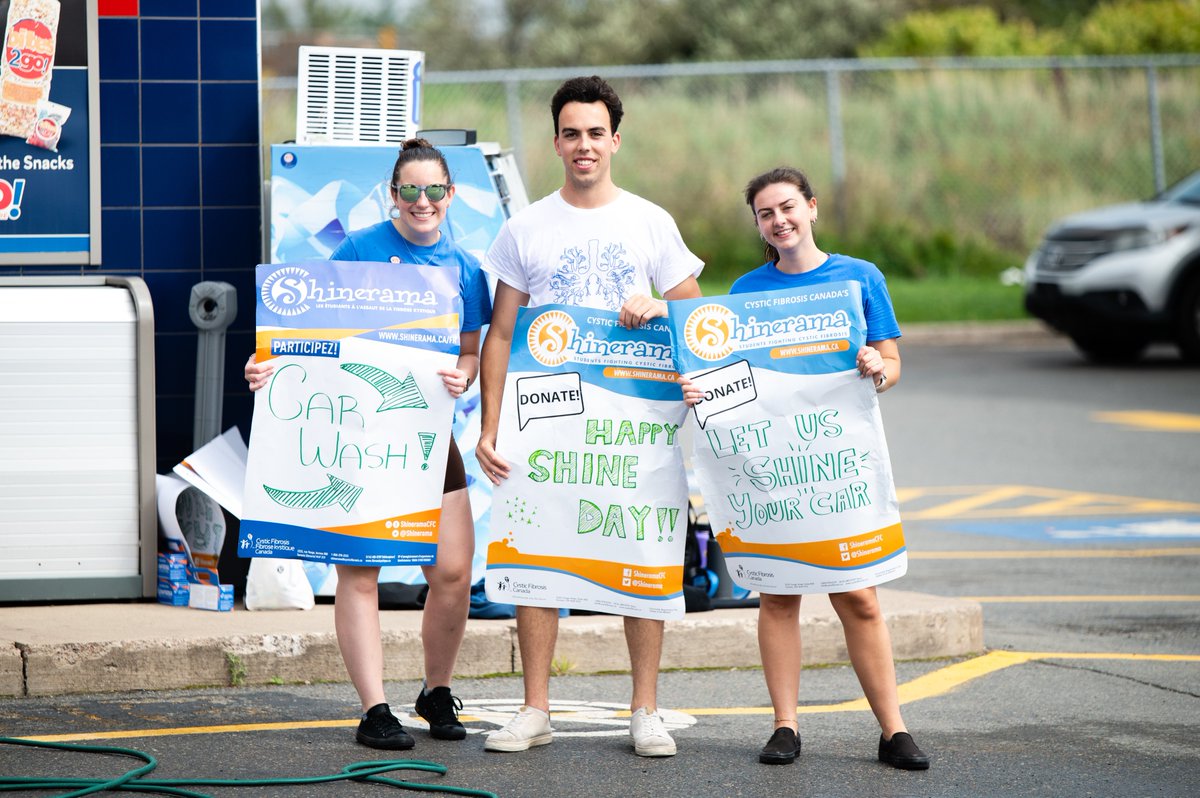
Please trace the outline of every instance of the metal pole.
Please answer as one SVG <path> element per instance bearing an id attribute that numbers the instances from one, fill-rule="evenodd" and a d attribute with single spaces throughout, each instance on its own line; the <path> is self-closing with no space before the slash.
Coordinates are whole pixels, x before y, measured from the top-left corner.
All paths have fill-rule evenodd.
<path id="1" fill-rule="evenodd" d="M 236 289 L 229 282 L 205 281 L 193 286 L 189 303 L 190 318 L 199 331 L 198 336 L 193 448 L 197 449 L 221 434 L 225 352 L 225 331 L 236 318 Z"/>
<path id="2" fill-rule="evenodd" d="M 840 89 L 840 72 L 830 68 L 825 73 L 827 96 L 831 173 L 834 195 L 834 220 L 836 228 L 840 231 L 844 229 L 845 217 L 845 179 L 846 175 Z"/>
<path id="3" fill-rule="evenodd" d="M 521 175 L 527 174 L 522 138 L 521 106 L 520 95 L 520 80 L 511 78 L 505 81 L 507 118 L 509 133 L 509 141 Z"/>
<path id="4" fill-rule="evenodd" d="M 1158 96 L 1157 69 L 1152 65 L 1146 67 L 1148 102 L 1148 109 L 1151 137 L 1151 155 L 1153 163 L 1155 186 L 1155 194 L 1161 193 L 1165 188 L 1165 173 L 1163 157 L 1161 119 Z"/>

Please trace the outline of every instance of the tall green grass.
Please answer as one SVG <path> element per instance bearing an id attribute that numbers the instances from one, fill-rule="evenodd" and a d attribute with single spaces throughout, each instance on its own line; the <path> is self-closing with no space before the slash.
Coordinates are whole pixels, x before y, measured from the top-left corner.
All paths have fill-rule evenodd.
<path id="1" fill-rule="evenodd" d="M 707 262 L 706 279 L 727 282 L 761 262 L 758 238 L 741 192 L 751 176 L 781 164 L 797 165 L 809 174 L 820 201 L 819 246 L 876 261 L 895 287 L 899 278 L 944 279 L 947 308 L 955 295 L 971 295 L 969 276 L 990 285 L 1004 269 L 1020 265 L 1052 221 L 1068 212 L 1152 195 L 1153 184 L 1146 76 L 1141 68 L 847 73 L 840 77 L 845 183 L 833 185 L 825 78 L 819 74 L 613 80 L 627 111 L 613 168 L 616 183 L 659 204 L 673 214 L 689 247 Z M 429 84 L 425 87 L 424 126 L 476 128 L 480 139 L 520 146 L 528 195 L 536 199 L 561 185 L 563 167 L 553 151 L 549 99 L 557 83 L 531 82 L 520 85 L 519 138 L 511 123 L 500 84 Z M 1159 69 L 1158 94 L 1167 180 L 1172 182 L 1200 166 L 1200 68 Z M 267 141 L 289 139 L 294 133 L 294 96 L 272 97 L 263 107 Z"/>

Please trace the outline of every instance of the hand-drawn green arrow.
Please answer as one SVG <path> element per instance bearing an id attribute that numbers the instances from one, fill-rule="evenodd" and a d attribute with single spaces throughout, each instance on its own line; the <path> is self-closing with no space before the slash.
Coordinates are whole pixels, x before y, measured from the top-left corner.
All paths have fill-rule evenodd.
<path id="1" fill-rule="evenodd" d="M 415 381 L 411 372 L 404 380 L 399 380 L 393 375 L 377 367 L 368 364 L 349 363 L 339 366 L 344 370 L 363 379 L 378 391 L 384 399 L 377 412 L 393 409 L 427 409 L 428 405 Z"/>
<path id="2" fill-rule="evenodd" d="M 341 505 L 349 513 L 364 489 L 343 480 L 328 473 L 329 486 L 308 491 L 287 491 L 263 485 L 264 490 L 272 500 L 281 505 L 295 509 L 321 509 L 336 503 Z"/>

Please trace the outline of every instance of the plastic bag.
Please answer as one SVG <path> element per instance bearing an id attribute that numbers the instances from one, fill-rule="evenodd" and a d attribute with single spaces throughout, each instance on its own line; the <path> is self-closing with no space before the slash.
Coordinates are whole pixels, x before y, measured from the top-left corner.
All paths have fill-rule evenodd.
<path id="1" fill-rule="evenodd" d="M 313 591 L 301 562 L 297 560 L 255 557 L 251 561 L 247 576 L 244 601 L 246 610 L 311 609 L 315 603 Z"/>

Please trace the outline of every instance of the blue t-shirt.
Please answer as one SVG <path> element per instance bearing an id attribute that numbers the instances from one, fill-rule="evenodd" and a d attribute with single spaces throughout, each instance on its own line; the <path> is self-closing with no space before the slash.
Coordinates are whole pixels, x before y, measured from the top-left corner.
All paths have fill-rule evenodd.
<path id="1" fill-rule="evenodd" d="M 867 326 L 866 341 L 875 341 L 898 338 L 901 334 L 883 275 L 875 265 L 866 261 L 838 254 L 831 254 L 820 266 L 807 272 L 792 274 L 780 271 L 774 262 L 768 262 L 735 280 L 729 294 L 745 293 L 811 286 L 831 282 L 854 280 L 860 282 L 864 315 Z"/>
<path id="2" fill-rule="evenodd" d="M 477 331 L 491 320 L 492 306 L 486 278 L 476 258 L 443 235 L 434 246 L 419 246 L 407 241 L 389 220 L 351 232 L 330 256 L 330 260 L 408 263 L 437 266 L 457 266 L 459 271 L 460 289 L 463 305 L 461 332 Z"/>

